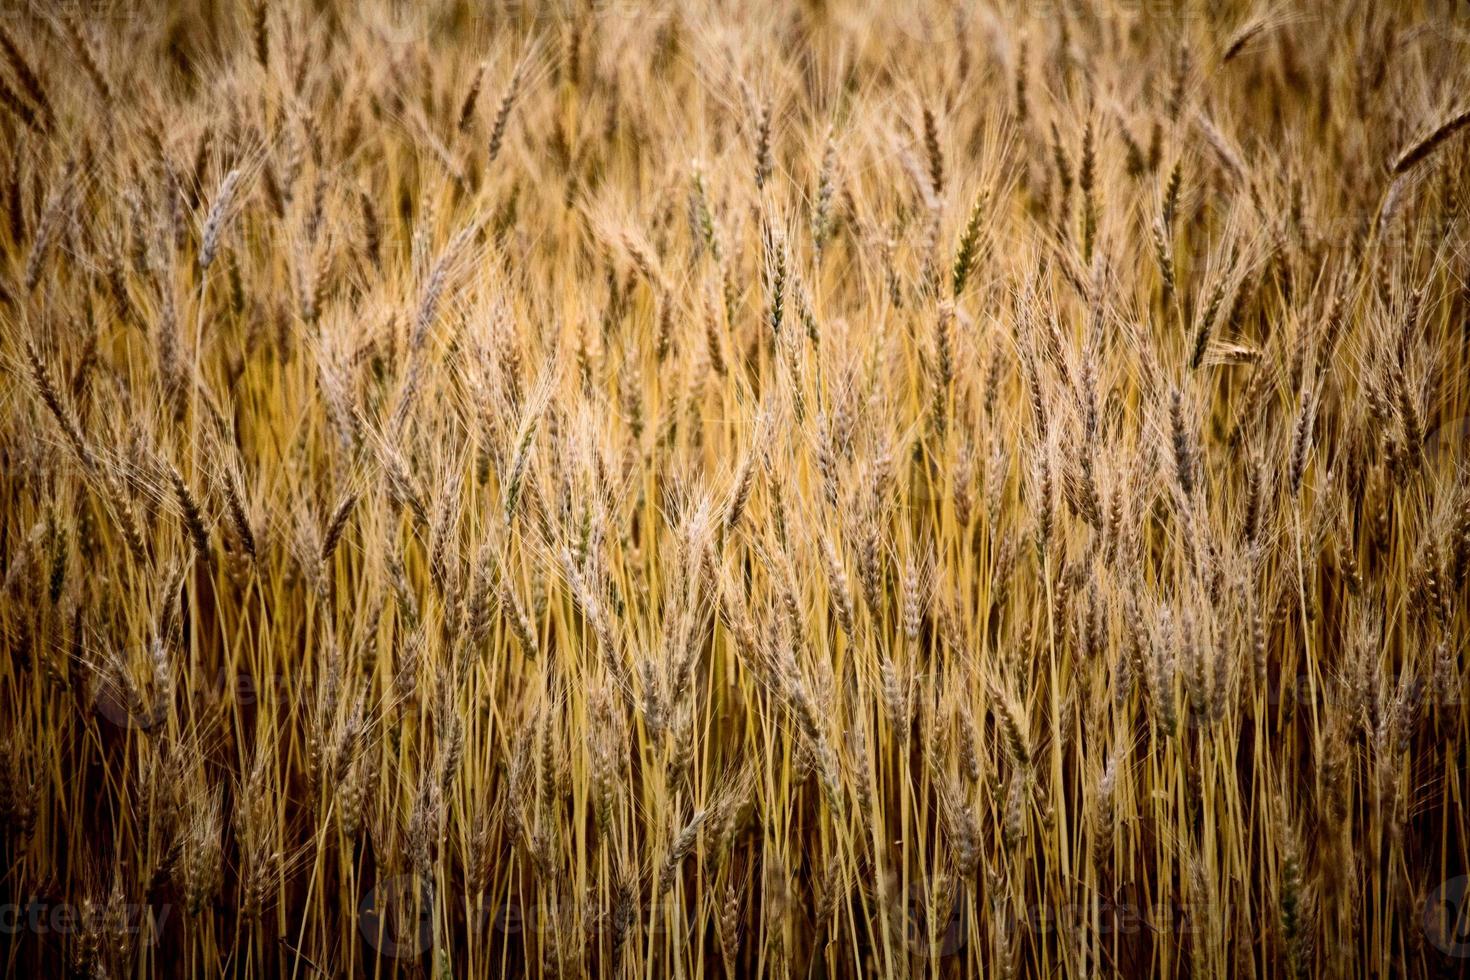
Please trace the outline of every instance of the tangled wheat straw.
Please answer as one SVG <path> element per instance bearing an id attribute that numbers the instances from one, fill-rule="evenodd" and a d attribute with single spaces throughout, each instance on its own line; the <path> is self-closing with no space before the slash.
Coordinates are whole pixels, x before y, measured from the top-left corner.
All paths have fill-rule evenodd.
<path id="1" fill-rule="evenodd" d="M 1469 24 L 1446 4 L 1018 3 L 727 0 L 707 3 L 112 2 L 8 5 L 0 22 L 0 564 L 0 927 L 5 975 L 798 977 L 1458 975 L 1468 960 L 1466 653 L 1470 567 Z"/>

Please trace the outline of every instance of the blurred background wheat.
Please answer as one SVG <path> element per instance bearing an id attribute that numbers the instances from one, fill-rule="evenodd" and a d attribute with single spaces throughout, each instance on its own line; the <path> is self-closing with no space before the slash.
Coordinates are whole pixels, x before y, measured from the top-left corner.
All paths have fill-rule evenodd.
<path id="1" fill-rule="evenodd" d="M 1470 7 L 1448 3 L 1008 2 L 834 0 L 140 3 L 76 0 L 0 10 L 0 858 L 0 928 L 7 976 L 955 977 L 1460 975 L 1466 964 L 1470 380 Z"/>

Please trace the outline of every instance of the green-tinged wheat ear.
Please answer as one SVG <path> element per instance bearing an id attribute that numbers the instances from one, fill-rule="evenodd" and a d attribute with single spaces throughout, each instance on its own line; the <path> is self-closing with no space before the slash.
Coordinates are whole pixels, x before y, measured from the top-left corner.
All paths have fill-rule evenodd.
<path id="1" fill-rule="evenodd" d="M 1166 319 L 1170 317 L 1176 286 L 1175 268 L 1172 247 L 1169 240 L 1165 222 L 1161 219 L 1152 227 L 1152 239 L 1154 255 L 1159 269 L 1161 280 L 1161 303 Z"/>
<path id="2" fill-rule="evenodd" d="M 343 497 L 334 509 L 328 520 L 322 538 L 320 559 L 323 564 L 330 562 L 343 536 L 357 498 L 355 494 L 349 493 Z"/>
<path id="3" fill-rule="evenodd" d="M 458 114 L 456 127 L 457 131 L 462 133 L 468 130 L 473 123 L 484 75 L 485 67 L 482 62 L 476 68 L 461 104 Z"/>
<path id="4" fill-rule="evenodd" d="M 958 243 L 952 269 L 952 293 L 957 299 L 963 291 L 976 264 L 981 255 L 981 222 L 989 203 L 989 191 L 985 188 L 976 197 Z"/>
<path id="5" fill-rule="evenodd" d="M 521 61 L 517 66 L 497 106 L 487 146 L 487 163 L 494 163 L 501 152 L 511 112 L 519 95 L 525 72 L 525 62 Z"/>
<path id="6" fill-rule="evenodd" d="M 1029 111 L 1028 86 L 1028 43 L 1023 39 L 1018 48 L 1015 66 L 1013 91 L 1014 99 L 1014 113 L 1018 123 L 1024 125 L 1028 119 Z"/>
<path id="7" fill-rule="evenodd" d="M 926 104 L 921 108 L 924 147 L 927 159 L 930 188 L 935 199 L 942 199 L 946 180 L 946 169 L 937 116 L 930 105 Z"/>
<path id="8" fill-rule="evenodd" d="M 1096 144 L 1093 121 L 1089 118 L 1085 125 L 1083 137 L 1082 156 L 1079 172 L 1079 184 L 1083 197 L 1083 261 L 1091 264 L 1096 239 L 1099 214 L 1097 179 Z"/>

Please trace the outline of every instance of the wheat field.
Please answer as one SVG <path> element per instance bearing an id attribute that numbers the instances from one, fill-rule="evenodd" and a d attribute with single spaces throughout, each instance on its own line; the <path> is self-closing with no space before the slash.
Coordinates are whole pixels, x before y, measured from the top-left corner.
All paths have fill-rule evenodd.
<path id="1" fill-rule="evenodd" d="M 1470 964 L 1470 710 L 1465 699 L 1470 610 L 1470 10 L 1461 3 L 868 0 L 239 1 L 33 0 L 0 9 L 0 927 L 5 976 L 791 978 L 1457 976 Z"/>

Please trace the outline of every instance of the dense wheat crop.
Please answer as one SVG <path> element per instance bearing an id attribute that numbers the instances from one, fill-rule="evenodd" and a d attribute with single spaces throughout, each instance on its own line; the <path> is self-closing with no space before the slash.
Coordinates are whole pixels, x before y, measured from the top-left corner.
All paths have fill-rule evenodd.
<path id="1" fill-rule="evenodd" d="M 1470 622 L 1470 12 L 1453 3 L 874 2 L 206 2 L 76 2 L 0 9 L 0 954 L 6 975 L 686 977 L 1454 976 L 1470 962 L 1467 646 Z"/>

